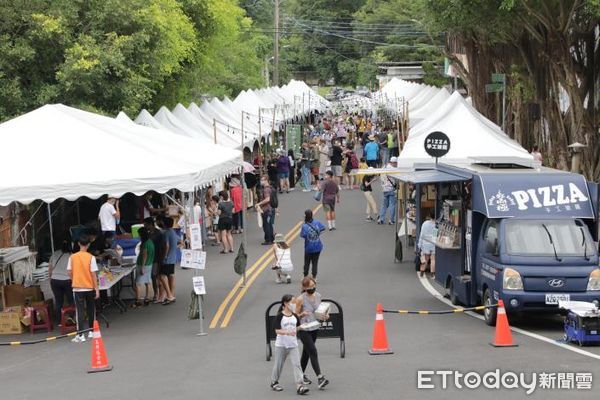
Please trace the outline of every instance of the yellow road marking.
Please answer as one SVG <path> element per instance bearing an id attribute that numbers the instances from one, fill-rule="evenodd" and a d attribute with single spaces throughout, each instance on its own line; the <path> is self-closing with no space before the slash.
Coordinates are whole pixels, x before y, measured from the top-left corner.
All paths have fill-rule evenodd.
<path id="1" fill-rule="evenodd" d="M 248 289 L 257 277 L 266 267 L 272 261 L 273 257 L 272 250 L 268 249 L 247 273 L 247 281 L 245 287 L 242 287 L 235 300 L 231 303 L 230 307 L 223 320 L 220 327 L 226 328 L 237 306 Z M 212 329 L 216 328 L 217 323 L 228 303 L 235 294 L 238 288 L 241 286 L 243 279 L 240 279 L 234 288 L 232 289 L 219 308 L 216 315 L 211 322 L 210 327 Z M 286 236 L 286 240 L 290 242 L 296 238 L 304 221 L 299 221 L 288 233 Z M 314 215 L 323 205 L 320 204 L 312 210 Z M 249 276 L 256 270 L 257 272 L 253 276 Z M 265 257 L 269 255 L 270 255 L 266 261 Z"/>

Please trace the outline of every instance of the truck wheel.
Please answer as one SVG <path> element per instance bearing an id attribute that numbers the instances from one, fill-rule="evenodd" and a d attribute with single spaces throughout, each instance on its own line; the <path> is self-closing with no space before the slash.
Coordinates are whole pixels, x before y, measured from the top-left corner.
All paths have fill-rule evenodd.
<path id="1" fill-rule="evenodd" d="M 454 290 L 454 285 L 452 279 L 449 284 L 448 290 L 449 294 L 449 298 L 452 305 L 460 305 L 460 301 L 459 301 L 457 296 Z"/>
<path id="2" fill-rule="evenodd" d="M 489 306 L 485 308 L 483 313 L 484 317 L 485 323 L 490 326 L 495 326 L 497 313 L 497 308 L 493 307 L 489 307 L 492 303 L 492 298 L 491 293 L 489 288 L 487 288 L 484 293 L 483 298 L 483 306 Z"/>

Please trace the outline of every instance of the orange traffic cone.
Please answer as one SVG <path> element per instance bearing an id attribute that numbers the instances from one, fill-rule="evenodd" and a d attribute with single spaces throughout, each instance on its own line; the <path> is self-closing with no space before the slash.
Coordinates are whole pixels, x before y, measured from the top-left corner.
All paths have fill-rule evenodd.
<path id="1" fill-rule="evenodd" d="M 113 368 L 110 364 L 109 366 L 103 341 L 101 335 L 98 322 L 95 319 L 93 326 L 92 356 L 91 363 L 92 364 L 91 369 L 88 370 L 88 373 L 101 372 L 109 371 Z"/>
<path id="2" fill-rule="evenodd" d="M 374 327 L 373 340 L 372 345 L 372 349 L 367 352 L 372 355 L 389 354 L 393 354 L 393 351 L 388 347 L 388 343 L 386 331 L 384 318 L 383 317 L 383 309 L 382 305 L 378 302 L 376 310 L 376 317 Z"/>
<path id="3" fill-rule="evenodd" d="M 498 303 L 497 315 L 496 322 L 495 337 L 494 342 L 490 343 L 493 347 L 515 347 L 519 345 L 513 342 L 512 335 L 509 324 L 504 305 L 503 300 L 500 299 Z"/>

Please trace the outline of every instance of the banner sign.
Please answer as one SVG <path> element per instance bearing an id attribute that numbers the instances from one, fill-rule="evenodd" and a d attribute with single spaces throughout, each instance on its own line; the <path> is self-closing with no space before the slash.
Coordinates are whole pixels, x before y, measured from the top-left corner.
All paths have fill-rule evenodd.
<path id="1" fill-rule="evenodd" d="M 204 277 L 202 276 L 194 276 L 193 279 L 193 285 L 194 291 L 196 295 L 202 295 L 206 294 L 206 290 L 205 286 Z"/>
<path id="2" fill-rule="evenodd" d="M 447 135 L 442 132 L 436 131 L 428 134 L 424 141 L 424 147 L 426 152 L 431 156 L 436 158 L 441 157 L 447 154 L 450 149 L 450 140 Z"/>
<path id="3" fill-rule="evenodd" d="M 302 144 L 302 126 L 295 124 L 286 124 L 286 137 L 285 146 L 287 152 L 291 148 L 295 155 L 299 155 Z"/>
<path id="4" fill-rule="evenodd" d="M 508 173 L 504 174 L 486 174 L 480 175 L 487 214 L 488 218 L 522 217 L 529 218 L 594 218 L 594 213 L 590 199 L 587 183 L 583 176 L 575 174 L 525 174 Z"/>
<path id="5" fill-rule="evenodd" d="M 206 261 L 206 252 L 198 250 L 191 250 L 185 249 L 180 251 L 182 256 L 181 261 L 181 268 L 201 269 L 205 269 Z"/>

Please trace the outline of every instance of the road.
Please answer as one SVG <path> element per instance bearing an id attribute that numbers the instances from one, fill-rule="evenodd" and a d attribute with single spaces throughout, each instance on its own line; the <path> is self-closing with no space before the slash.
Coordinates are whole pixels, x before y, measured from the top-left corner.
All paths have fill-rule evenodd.
<path id="1" fill-rule="evenodd" d="M 292 256 L 295 267 L 292 285 L 277 285 L 267 262 L 257 264 L 243 292 L 236 285 L 238 278 L 233 271 L 233 255 L 219 255 L 217 247 L 209 247 L 206 278 L 205 327 L 214 322 L 206 337 L 197 337 L 198 321 L 186 320 L 191 286 L 191 272 L 178 270 L 177 303 L 167 306 L 155 305 L 121 314 L 111 312 L 111 327 L 102 331 L 113 372 L 86 375 L 90 361 L 90 344 L 73 344 L 65 340 L 29 346 L 0 347 L 0 385 L 3 399 L 62 399 L 75 396 L 78 400 L 103 398 L 156 399 L 222 398 L 275 399 L 296 397 L 290 365 L 285 366 L 281 383 L 285 390 L 277 394 L 269 389 L 269 378 L 273 363 L 265 361 L 264 313 L 266 306 L 286 293 L 298 294 L 303 260 L 301 240 L 295 239 L 292 246 Z M 426 289 L 427 282 L 418 279 L 410 262 L 395 263 L 393 256 L 394 227 L 365 222 L 363 196 L 359 191 L 343 191 L 338 213 L 337 230 L 323 234 L 325 248 L 320 261 L 318 290 L 323 296 L 339 301 L 345 310 L 346 358 L 339 358 L 339 340 L 331 339 L 317 341 L 323 371 L 331 382 L 324 392 L 311 385 L 310 397 L 334 399 L 425 399 L 460 398 L 518 399 L 526 397 L 525 389 L 441 389 L 439 377 L 434 379 L 436 389 L 417 389 L 418 370 L 454 370 L 483 374 L 490 371 L 526 373 L 530 381 L 530 373 L 591 372 L 594 379 L 600 379 L 600 360 L 564 349 L 530 336 L 513 333 L 520 347 L 499 349 L 489 346 L 495 331 L 476 318 L 463 314 L 437 316 L 384 314 L 392 355 L 370 356 L 367 352 L 371 345 L 376 303 L 380 302 L 388 309 L 442 310 L 450 307 Z M 281 212 L 275 229 L 292 237 L 305 209 L 317 207 L 311 193 L 296 192 L 279 196 Z M 555 340 L 562 336 L 561 320 L 556 318 L 522 320 L 518 326 Z M 560 399 L 565 397 L 586 399 L 597 398 L 598 382 L 593 382 L 594 390 L 535 390 L 531 398 Z M 259 244 L 263 238 L 252 212 L 249 216 L 248 242 L 249 268 L 267 249 Z M 584 348 L 589 352 L 600 355 L 599 348 Z M 25 334 L 18 338 L 25 341 L 31 335 Z M 322 210 L 316 215 L 324 222 Z M 234 235 L 238 244 L 242 236 Z M 309 366 L 309 376 L 315 380 Z"/>

